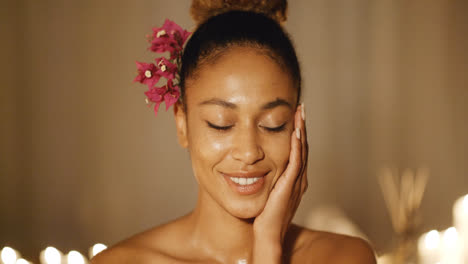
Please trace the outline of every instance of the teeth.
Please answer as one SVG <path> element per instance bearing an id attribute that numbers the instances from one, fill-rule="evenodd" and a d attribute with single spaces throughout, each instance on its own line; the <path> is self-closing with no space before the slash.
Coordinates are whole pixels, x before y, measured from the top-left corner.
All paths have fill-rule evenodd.
<path id="1" fill-rule="evenodd" d="M 231 180 L 236 183 L 240 185 L 248 185 L 252 184 L 256 182 L 260 179 L 260 177 L 250 178 L 244 178 L 230 177 Z"/>
<path id="2" fill-rule="evenodd" d="M 243 178 L 239 179 L 239 184 L 242 185 L 246 185 L 247 183 L 247 179 L 246 178 Z"/>

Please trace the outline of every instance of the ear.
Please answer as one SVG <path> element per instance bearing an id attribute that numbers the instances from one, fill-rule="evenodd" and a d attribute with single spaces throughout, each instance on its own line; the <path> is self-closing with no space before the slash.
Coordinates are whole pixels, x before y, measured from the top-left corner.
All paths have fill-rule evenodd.
<path id="1" fill-rule="evenodd" d="M 175 121 L 176 125 L 178 139 L 179 143 L 183 148 L 187 148 L 188 144 L 187 130 L 186 113 L 182 103 L 178 102 L 177 103 L 173 105 Z"/>

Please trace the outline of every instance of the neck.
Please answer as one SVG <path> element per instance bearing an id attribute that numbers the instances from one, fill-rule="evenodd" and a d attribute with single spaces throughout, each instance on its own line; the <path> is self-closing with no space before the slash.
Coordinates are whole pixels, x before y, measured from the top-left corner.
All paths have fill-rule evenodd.
<path id="1" fill-rule="evenodd" d="M 251 256 L 253 244 L 253 227 L 251 219 L 246 220 L 235 217 L 230 214 L 215 201 L 211 197 L 210 195 L 200 188 L 199 189 L 197 204 L 194 210 L 190 215 L 189 218 L 192 223 L 192 230 L 193 246 L 202 252 L 204 252 L 207 256 L 223 263 L 237 263 L 242 259 L 248 260 Z"/>

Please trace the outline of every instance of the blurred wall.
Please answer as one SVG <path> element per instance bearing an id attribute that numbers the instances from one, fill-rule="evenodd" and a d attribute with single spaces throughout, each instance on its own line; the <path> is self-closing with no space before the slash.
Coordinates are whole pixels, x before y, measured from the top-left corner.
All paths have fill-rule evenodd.
<path id="1" fill-rule="evenodd" d="M 194 28 L 188 13 L 190 1 L 90 1 L 53 1 L 12 0 L 0 2 L 1 53 L 0 145 L 0 245 L 10 245 L 32 259 L 49 244 L 65 251 L 77 249 L 84 253 L 89 246 L 97 242 L 112 244 L 128 236 L 186 213 L 195 205 L 196 189 L 187 153 L 177 145 L 172 114 L 161 112 L 156 120 L 144 103 L 143 86 L 132 83 L 136 71 L 134 60 L 148 61 L 155 57 L 146 50 L 145 35 L 168 17 L 186 28 Z M 379 169 L 385 166 L 400 168 L 429 167 L 431 175 L 423 205 L 424 225 L 426 229 L 448 227 L 451 223 L 451 207 L 456 198 L 468 192 L 468 90 L 466 73 L 468 69 L 468 22 L 466 1 L 389 1 L 356 1 L 290 0 L 289 17 L 286 26 L 293 38 L 302 64 L 309 144 L 309 189 L 296 216 L 297 223 L 304 223 L 310 210 L 325 203 L 340 206 L 367 234 L 381 253 L 392 245 L 392 230 L 376 178 Z"/>

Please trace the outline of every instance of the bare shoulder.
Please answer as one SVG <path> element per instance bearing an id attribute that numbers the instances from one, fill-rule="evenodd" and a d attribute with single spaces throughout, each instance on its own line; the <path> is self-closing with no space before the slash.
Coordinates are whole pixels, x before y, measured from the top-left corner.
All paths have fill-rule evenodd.
<path id="1" fill-rule="evenodd" d="M 108 263 L 119 264 L 137 264 L 142 263 L 146 264 L 159 263 L 184 263 L 173 249 L 178 247 L 176 245 L 181 242 L 177 238 L 180 231 L 178 227 L 181 220 L 179 219 L 163 225 L 147 230 L 122 241 L 98 254 L 91 260 L 91 264 L 104 264 Z"/>
<path id="2" fill-rule="evenodd" d="M 146 249 L 136 245 L 117 245 L 104 251 L 95 256 L 91 261 L 91 264 L 106 264 L 110 263 L 117 264 L 138 264 L 143 263 L 147 264 L 158 263 L 166 263 L 171 259 L 166 256 L 160 252 L 148 249 Z"/>
<path id="3" fill-rule="evenodd" d="M 339 264 L 376 264 L 375 252 L 368 242 L 360 238 L 326 232 L 312 230 L 302 227 L 296 226 L 297 238 L 297 246 L 291 259 L 291 263 L 316 263 Z"/>

